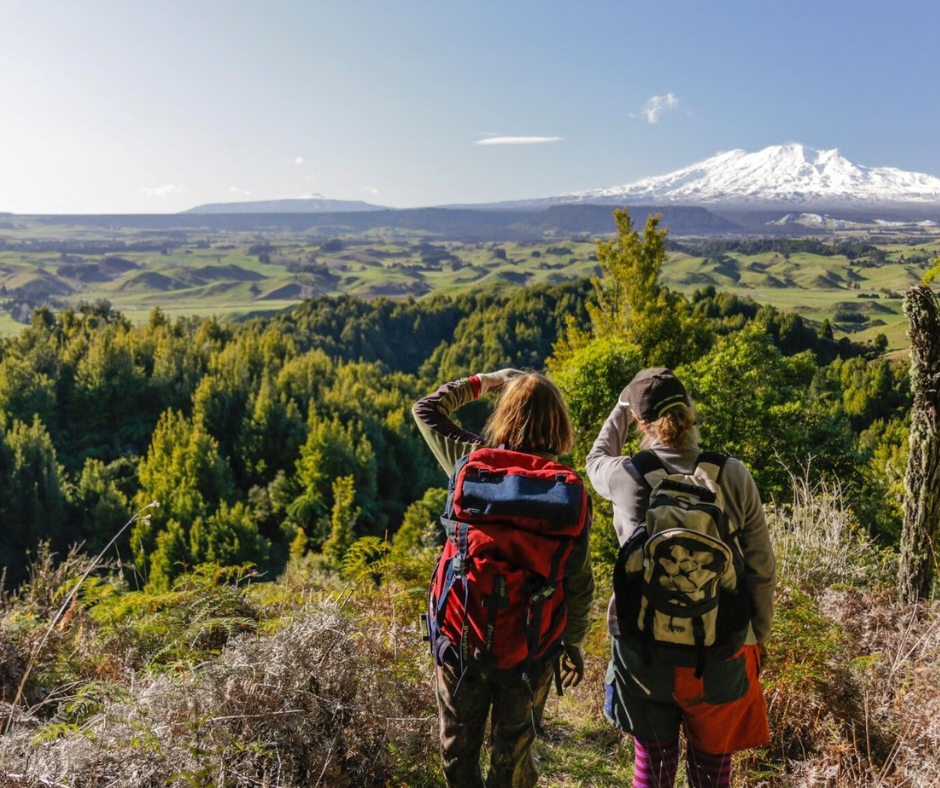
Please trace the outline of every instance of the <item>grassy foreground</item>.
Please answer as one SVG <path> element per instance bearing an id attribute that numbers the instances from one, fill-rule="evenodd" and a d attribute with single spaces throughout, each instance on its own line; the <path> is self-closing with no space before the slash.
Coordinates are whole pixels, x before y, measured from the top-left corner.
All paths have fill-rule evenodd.
<path id="1" fill-rule="evenodd" d="M 3 598 L 0 622 L 0 676 L 4 702 L 0 708 L 0 786 L 202 786 L 428 786 L 441 784 L 430 663 L 416 625 L 434 552 L 402 554 L 376 540 L 354 546 L 341 567 L 329 567 L 320 556 L 295 557 L 284 576 L 269 582 L 245 568 L 200 567 L 179 579 L 171 592 L 155 595 L 129 589 L 114 573 L 85 580 L 76 596 L 69 596 L 91 561 L 78 553 L 57 562 L 45 552 L 36 557 L 28 587 Z M 780 569 L 774 636 L 765 675 L 773 740 L 767 748 L 736 757 L 735 786 L 929 786 L 940 784 L 940 612 L 937 603 L 905 606 L 895 602 L 896 556 L 871 544 L 842 502 L 839 489 L 800 482 L 792 502 L 768 507 Z M 629 785 L 633 746 L 604 720 L 601 711 L 607 644 L 603 621 L 610 567 L 597 566 L 599 596 L 588 644 L 587 679 L 562 698 L 551 697 L 536 750 L 545 787 Z"/>

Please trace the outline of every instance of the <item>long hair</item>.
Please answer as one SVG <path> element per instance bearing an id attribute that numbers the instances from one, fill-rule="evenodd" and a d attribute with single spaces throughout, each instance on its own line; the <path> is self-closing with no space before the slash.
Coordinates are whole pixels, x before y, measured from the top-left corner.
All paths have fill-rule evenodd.
<path id="1" fill-rule="evenodd" d="M 514 450 L 545 452 L 556 456 L 568 453 L 574 445 L 574 433 L 570 418 L 561 393 L 547 377 L 539 373 L 525 373 L 509 380 L 504 386 L 495 409 L 487 421 L 483 431 L 483 436 L 488 446 L 497 447 L 501 445 Z"/>
<path id="2" fill-rule="evenodd" d="M 668 447 L 677 447 L 686 441 L 691 434 L 694 443 L 699 443 L 699 435 L 696 423 L 696 415 L 692 409 L 683 404 L 675 406 L 666 411 L 658 420 L 645 424 L 645 429 L 641 434 L 641 448 L 647 449 L 657 440 L 662 444 Z"/>

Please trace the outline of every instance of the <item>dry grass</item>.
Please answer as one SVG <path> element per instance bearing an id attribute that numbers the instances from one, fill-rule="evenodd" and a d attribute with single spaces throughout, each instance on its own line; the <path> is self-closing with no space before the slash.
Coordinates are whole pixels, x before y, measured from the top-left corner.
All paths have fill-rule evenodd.
<path id="1" fill-rule="evenodd" d="M 278 582 L 249 586 L 237 572 L 195 573 L 170 595 L 142 599 L 96 580 L 52 629 L 47 625 L 61 607 L 62 591 L 81 568 L 74 560 L 68 572 L 46 560 L 22 596 L 5 598 L 0 623 L 0 677 L 6 687 L 16 686 L 40 637 L 46 637 L 19 709 L 0 706 L 0 719 L 10 718 L 9 732 L 0 738 L 0 786 L 140 787 L 303 786 L 428 786 L 441 784 L 430 660 L 414 626 L 414 613 L 421 607 L 430 556 L 391 559 L 385 546 L 364 544 L 337 574 L 326 576 L 324 566 L 296 567 Z M 814 485 L 803 479 L 788 505 L 772 507 L 770 521 L 780 566 L 775 628 L 764 676 L 774 737 L 768 748 L 738 756 L 734 784 L 740 788 L 816 788 L 925 788 L 940 785 L 940 610 L 936 604 L 902 605 L 896 602 L 894 557 L 867 538 L 846 506 L 837 485 Z M 632 743 L 604 721 L 601 710 L 608 646 L 604 619 L 605 589 L 601 586 L 587 645 L 587 677 L 581 686 L 547 703 L 544 737 L 535 744 L 544 787 L 628 785 L 632 770 Z"/>
<path id="2" fill-rule="evenodd" d="M 879 786 L 895 788 L 926 788 L 940 784 L 940 610 L 936 604 L 902 605 L 897 600 L 897 555 L 874 544 L 844 502 L 839 484 L 810 483 L 807 475 L 794 481 L 794 497 L 789 505 L 772 507 L 769 520 L 777 554 L 780 583 L 770 659 L 765 675 L 773 741 L 766 750 L 740 757 L 737 782 L 741 786 L 856 788 Z"/>
<path id="3" fill-rule="evenodd" d="M 360 637 L 366 623 L 329 602 L 299 614 L 296 619 L 269 636 L 243 635 L 230 640 L 218 658 L 184 672 L 145 676 L 126 686 L 91 684 L 56 716 L 80 721 L 47 723 L 37 736 L 36 729 L 15 723 L 0 749 L 6 772 L 72 786 L 261 786 L 383 786 L 393 783 L 403 764 L 419 756 L 431 757 L 427 747 L 432 725 L 425 689 L 402 680 L 389 667 L 386 652 Z"/>
<path id="4" fill-rule="evenodd" d="M 778 564 L 778 578 L 783 583 L 810 590 L 825 589 L 835 583 L 865 588 L 891 587 L 897 580 L 898 562 L 895 552 L 880 549 L 857 520 L 845 501 L 842 488 L 838 481 L 818 481 L 813 479 L 808 466 L 801 476 L 791 475 L 792 499 L 789 503 L 773 502 L 768 507 L 768 520 Z"/>

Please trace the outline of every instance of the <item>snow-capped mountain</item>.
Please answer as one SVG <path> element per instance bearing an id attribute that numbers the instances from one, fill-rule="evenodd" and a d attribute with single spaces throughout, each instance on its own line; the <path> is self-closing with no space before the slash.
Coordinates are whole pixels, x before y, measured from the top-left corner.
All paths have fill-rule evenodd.
<path id="1" fill-rule="evenodd" d="M 837 149 L 818 151 L 799 144 L 770 146 L 753 154 L 740 149 L 721 153 L 701 162 L 665 175 L 643 179 L 626 185 L 586 191 L 525 202 L 529 206 L 572 203 L 717 205 L 754 208 L 778 207 L 782 204 L 797 206 L 868 206 L 917 203 L 940 206 L 940 178 L 888 167 L 869 167 L 854 164 L 840 155 Z"/>

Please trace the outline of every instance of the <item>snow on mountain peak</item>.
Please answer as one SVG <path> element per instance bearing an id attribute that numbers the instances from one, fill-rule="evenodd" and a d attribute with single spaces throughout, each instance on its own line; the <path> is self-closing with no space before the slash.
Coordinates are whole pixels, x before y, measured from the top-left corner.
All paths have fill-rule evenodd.
<path id="1" fill-rule="evenodd" d="M 797 143 L 788 143 L 749 153 L 740 149 L 722 152 L 710 158 L 666 175 L 647 178 L 622 186 L 586 191 L 549 199 L 554 202 L 622 203 L 626 200 L 651 204 L 668 203 L 757 206 L 784 203 L 798 205 L 821 204 L 836 205 L 898 203 L 940 204 L 940 179 L 929 175 L 886 167 L 868 167 L 854 164 L 843 157 L 837 148 L 819 151 Z"/>

